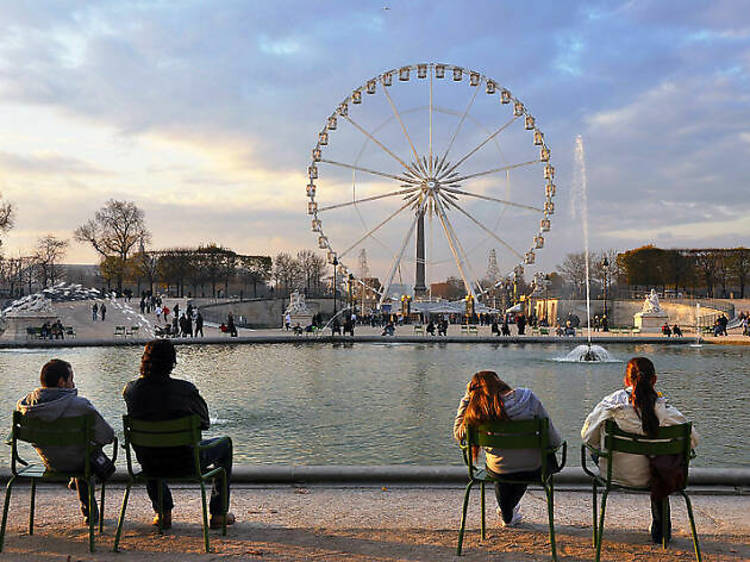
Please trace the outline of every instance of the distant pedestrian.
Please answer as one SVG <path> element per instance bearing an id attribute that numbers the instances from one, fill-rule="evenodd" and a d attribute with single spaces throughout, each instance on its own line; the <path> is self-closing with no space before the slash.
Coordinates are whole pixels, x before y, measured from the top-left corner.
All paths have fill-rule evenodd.
<path id="1" fill-rule="evenodd" d="M 95 302 L 92 307 L 92 321 L 96 321 L 98 317 L 98 306 L 96 302 Z"/>
<path id="2" fill-rule="evenodd" d="M 107 309 L 105 304 L 103 302 L 100 308 L 101 320 L 104 321 L 105 321 Z"/>
<path id="3" fill-rule="evenodd" d="M 155 309 L 155 313 L 157 320 L 157 322 L 161 322 L 161 318 L 163 310 L 162 310 L 161 306 L 157 305 Z"/>
<path id="4" fill-rule="evenodd" d="M 227 319 L 227 330 L 230 334 L 231 337 L 236 337 L 238 336 L 238 332 L 234 322 L 233 314 L 229 312 Z"/>
<path id="5" fill-rule="evenodd" d="M 286 313 L 284 321 L 286 331 L 289 331 L 291 326 L 291 317 L 289 313 Z"/>
<path id="6" fill-rule="evenodd" d="M 202 315 L 199 310 L 196 315 L 195 322 L 195 326 L 194 335 L 196 338 L 200 332 L 200 337 L 204 337 L 203 328 L 203 319 Z"/>
<path id="7" fill-rule="evenodd" d="M 169 318 L 170 310 L 166 304 L 162 307 L 162 313 L 165 322 L 169 323 Z"/>
<path id="8" fill-rule="evenodd" d="M 139 305 L 140 313 L 143 314 L 144 314 L 146 307 L 146 303 L 144 298 L 141 298 Z"/>

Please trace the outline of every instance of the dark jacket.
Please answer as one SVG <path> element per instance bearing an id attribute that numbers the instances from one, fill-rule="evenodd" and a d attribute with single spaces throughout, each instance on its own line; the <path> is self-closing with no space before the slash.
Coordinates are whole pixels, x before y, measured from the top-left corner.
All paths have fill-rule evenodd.
<path id="1" fill-rule="evenodd" d="M 127 407 L 128 415 L 139 420 L 156 421 L 168 420 L 195 414 L 201 418 L 201 429 L 208 429 L 210 424 L 208 409 L 205 401 L 200 395 L 197 388 L 190 382 L 169 377 L 145 378 L 141 377 L 128 383 L 124 389 L 123 394 Z M 136 448 L 136 455 L 140 463 L 146 471 L 151 473 L 174 474 L 192 471 L 193 453 L 188 447 L 158 449 L 153 448 L 145 449 Z"/>
<path id="2" fill-rule="evenodd" d="M 112 443 L 114 436 L 113 430 L 87 398 L 78 396 L 77 388 L 40 387 L 17 402 L 16 409 L 25 415 L 34 418 L 50 422 L 63 418 L 94 414 L 94 444 L 101 445 Z M 83 446 L 52 446 L 43 448 L 36 448 L 46 467 L 52 469 L 63 472 L 73 472 L 82 470 L 85 462 L 85 450 Z"/>

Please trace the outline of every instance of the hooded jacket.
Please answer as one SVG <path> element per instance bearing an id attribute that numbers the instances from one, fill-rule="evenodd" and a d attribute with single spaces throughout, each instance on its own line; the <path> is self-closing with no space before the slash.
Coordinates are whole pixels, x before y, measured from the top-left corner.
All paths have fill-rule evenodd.
<path id="1" fill-rule="evenodd" d="M 486 449 L 486 465 L 488 469 L 497 474 L 527 471 L 534 471 L 541 468 L 541 459 L 538 449 L 521 449 L 509 451 L 507 456 L 502 449 Z M 506 413 L 511 420 L 523 420 L 532 419 L 536 417 L 549 419 L 549 416 L 541 402 L 529 388 L 518 387 L 503 396 L 503 405 Z M 454 422 L 453 434 L 456 440 L 462 439 L 464 434 L 463 419 L 465 411 L 469 403 L 470 395 L 466 393 L 460 402 Z M 561 444 L 562 438 L 550 419 L 549 426 L 549 437 L 551 446 L 556 447 Z"/>
<path id="2" fill-rule="evenodd" d="M 581 430 L 581 436 L 584 442 L 604 451 L 604 427 L 606 420 L 612 419 L 622 431 L 644 435 L 641 418 L 630 401 L 632 386 L 617 391 L 605 397 L 601 401 L 587 417 Z M 650 476 L 649 462 L 647 456 L 617 452 L 613 452 L 612 480 L 629 486 L 644 487 L 648 485 Z M 668 404 L 665 398 L 659 395 L 655 405 L 655 410 L 660 426 L 669 426 L 687 423 L 687 418 L 676 408 Z M 697 447 L 699 436 L 693 428 L 691 435 L 691 448 Z M 600 473 L 606 475 L 607 463 L 604 457 L 599 460 Z"/>
<path id="3" fill-rule="evenodd" d="M 87 398 L 79 397 L 77 388 L 41 387 L 35 390 L 17 402 L 16 410 L 32 418 L 50 422 L 63 418 L 94 414 L 94 444 L 103 445 L 113 442 L 114 432 L 111 426 L 107 423 Z M 85 462 L 85 448 L 81 446 L 54 446 L 41 448 L 34 446 L 48 469 L 64 472 L 73 472 L 82 470 Z"/>

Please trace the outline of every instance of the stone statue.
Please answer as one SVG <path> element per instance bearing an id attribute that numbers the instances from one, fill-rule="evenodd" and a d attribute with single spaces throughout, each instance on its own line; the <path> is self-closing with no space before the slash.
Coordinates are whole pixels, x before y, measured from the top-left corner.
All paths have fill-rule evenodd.
<path id="1" fill-rule="evenodd" d="M 647 314 L 651 313 L 658 313 L 662 312 L 658 297 L 655 289 L 651 289 L 650 294 L 646 297 L 642 308 L 642 312 Z"/>
<path id="2" fill-rule="evenodd" d="M 304 294 L 300 293 L 300 292 L 296 290 L 290 294 L 290 303 L 285 312 L 291 315 L 307 315 L 311 314 L 306 304 Z"/>

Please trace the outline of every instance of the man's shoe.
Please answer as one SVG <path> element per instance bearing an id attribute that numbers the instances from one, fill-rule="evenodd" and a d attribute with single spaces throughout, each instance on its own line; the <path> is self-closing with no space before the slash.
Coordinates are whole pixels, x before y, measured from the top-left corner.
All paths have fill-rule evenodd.
<path id="1" fill-rule="evenodd" d="M 96 503 L 94 503 L 93 524 L 95 527 L 99 522 L 99 512 L 98 507 Z M 84 525 L 89 526 L 90 521 L 90 517 L 89 517 L 87 508 L 82 507 L 81 511 L 83 516 Z"/>
<path id="2" fill-rule="evenodd" d="M 224 516 L 220 515 L 212 515 L 210 519 L 209 527 L 212 529 L 218 529 L 222 528 L 224 521 Z M 227 511 L 226 516 L 226 524 L 227 526 L 231 525 L 235 523 L 235 517 L 233 513 Z"/>
<path id="3" fill-rule="evenodd" d="M 161 523 L 161 529 L 170 529 L 172 525 L 171 511 L 165 511 Z M 154 517 L 153 522 L 152 520 L 152 525 L 158 527 L 160 526 L 160 517 L 158 513 Z"/>
<path id="4" fill-rule="evenodd" d="M 513 513 L 512 518 L 510 522 L 505 522 L 501 510 L 498 506 L 496 512 L 500 520 L 500 525 L 503 527 L 514 527 L 518 525 L 522 521 L 523 517 L 520 511 L 519 505 L 515 505 Z"/>

